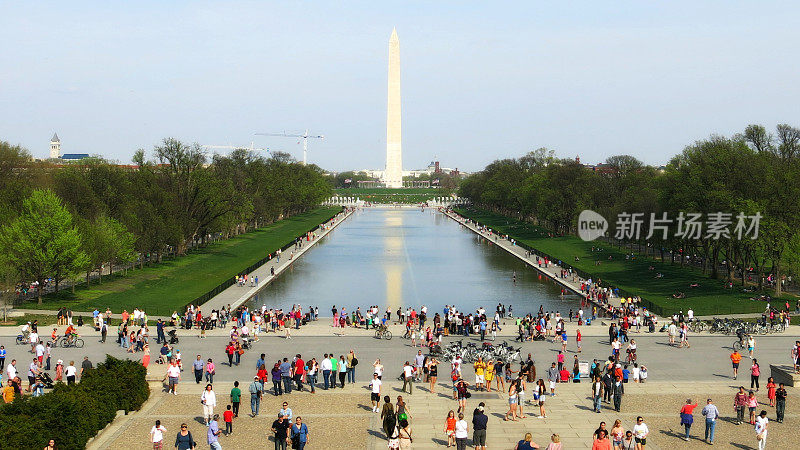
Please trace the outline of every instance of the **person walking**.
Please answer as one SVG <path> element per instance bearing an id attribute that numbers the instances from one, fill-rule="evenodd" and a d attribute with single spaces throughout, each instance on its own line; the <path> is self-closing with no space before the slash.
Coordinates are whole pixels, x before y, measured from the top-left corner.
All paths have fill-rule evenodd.
<path id="1" fill-rule="evenodd" d="M 192 435 L 190 431 L 188 431 L 188 427 L 186 423 L 182 423 L 180 427 L 180 431 L 176 435 L 175 445 L 174 445 L 177 450 L 192 450 L 196 448 L 196 446 Z"/>
<path id="2" fill-rule="evenodd" d="M 719 412 L 718 408 L 714 405 L 711 398 L 707 399 L 707 403 L 704 407 L 701 412 L 705 419 L 705 440 L 708 444 L 713 445 L 716 423 L 716 422 L 719 417 Z"/>
<path id="3" fill-rule="evenodd" d="M 205 366 L 205 378 L 207 383 L 213 384 L 213 380 L 215 373 L 215 365 L 212 360 L 213 359 L 209 358 L 206 363 Z"/>
<path id="4" fill-rule="evenodd" d="M 555 390 L 557 379 L 558 381 L 559 373 L 555 362 L 553 362 L 548 370 L 548 377 L 549 385 L 551 393 L 551 396 L 555 396 Z"/>
<path id="5" fill-rule="evenodd" d="M 481 401 L 478 406 L 474 411 L 472 420 L 473 428 L 473 445 L 475 446 L 475 450 L 486 450 L 486 434 L 487 432 L 488 416 L 484 413 L 485 403 Z"/>
<path id="6" fill-rule="evenodd" d="M 251 413 L 252 417 L 258 416 L 261 401 L 263 392 L 263 385 L 259 379 L 258 376 L 254 376 L 253 380 L 249 386 L 248 390 L 251 395 Z"/>
<path id="7" fill-rule="evenodd" d="M 218 425 L 219 415 L 215 413 L 208 424 L 207 437 L 207 441 L 211 449 L 212 450 L 222 450 L 221 444 L 219 442 L 219 436 L 221 432 Z"/>
<path id="8" fill-rule="evenodd" d="M 612 388 L 613 390 L 613 398 L 614 408 L 616 412 L 620 412 L 621 407 L 621 403 L 622 397 L 624 393 L 624 386 L 621 377 L 617 376 Z"/>
<path id="9" fill-rule="evenodd" d="M 167 372 L 165 377 L 168 378 L 168 384 L 169 388 L 168 393 L 171 392 L 175 395 L 177 395 L 176 388 L 181 378 L 181 370 L 179 365 L 176 360 L 173 359 L 168 367 Z M 71 364 L 72 367 L 72 361 Z"/>
<path id="10" fill-rule="evenodd" d="M 731 353 L 730 358 L 732 363 L 733 373 L 733 380 L 737 379 L 738 374 L 738 370 L 742 357 L 742 355 L 737 351 L 739 350 L 734 349 L 733 353 Z"/>
<path id="11" fill-rule="evenodd" d="M 373 374 L 373 379 L 370 383 L 371 393 L 371 402 L 373 407 L 372 409 L 374 413 L 378 413 L 378 407 L 380 403 L 380 399 L 381 387 L 382 381 L 378 378 L 377 374 Z"/>
<path id="12" fill-rule="evenodd" d="M 753 363 L 751 367 L 751 390 L 755 386 L 756 393 L 759 389 L 760 366 L 758 363 L 757 359 L 753 359 Z"/>
<path id="13" fill-rule="evenodd" d="M 764 450 L 766 447 L 769 421 L 766 416 L 767 412 L 764 410 L 762 410 L 756 420 L 754 426 L 755 431 L 758 444 L 758 450 Z"/>
<path id="14" fill-rule="evenodd" d="M 391 438 L 394 433 L 397 423 L 397 417 L 394 406 L 391 402 L 391 399 L 387 394 L 384 398 L 384 403 L 381 412 L 380 417 L 382 421 L 382 428 L 386 434 L 387 438 Z"/>
<path id="15" fill-rule="evenodd" d="M 452 410 L 450 410 L 446 419 L 444 431 L 446 435 L 448 440 L 447 447 L 449 448 L 455 445 L 455 427 L 456 421 L 455 412 Z"/>
<path id="16" fill-rule="evenodd" d="M 548 445 L 545 450 L 562 450 L 562 445 L 560 439 L 560 435 L 557 433 L 553 433 L 551 436 L 551 441 Z M 536 443 L 531 442 L 531 449 L 535 449 L 539 448 Z"/>
<path id="17" fill-rule="evenodd" d="M 409 363 L 409 361 L 405 361 L 403 368 L 403 384 L 402 391 L 407 392 L 410 396 L 413 391 L 413 367 Z M 405 388 L 408 387 L 408 390 Z"/>
<path id="18" fill-rule="evenodd" d="M 438 376 L 438 367 L 439 361 L 435 358 L 430 358 L 428 361 L 428 372 L 429 390 L 431 394 L 435 394 L 435 387 L 437 382 Z"/>
<path id="19" fill-rule="evenodd" d="M 592 450 L 612 450 L 611 442 L 608 437 L 608 430 L 600 430 L 597 434 L 597 436 L 592 444 Z M 639 448 L 637 443 L 637 449 Z"/>
<path id="20" fill-rule="evenodd" d="M 213 411 L 216 404 L 216 395 L 213 389 L 211 384 L 207 384 L 206 388 L 201 395 L 201 402 L 203 406 L 203 414 L 205 421 L 206 426 L 208 426 L 211 420 L 214 415 Z"/>
<path id="21" fill-rule="evenodd" d="M 156 420 L 155 425 L 151 428 L 150 435 L 150 440 L 152 444 L 154 450 L 159 450 L 163 449 L 163 445 L 164 433 L 168 430 L 162 425 L 160 420 Z"/>
<path id="22" fill-rule="evenodd" d="M 273 423 L 271 428 L 274 438 L 274 446 L 275 450 L 287 450 L 287 445 L 290 441 L 289 436 L 289 430 L 291 426 L 289 422 L 282 414 L 278 414 L 278 418 Z"/>
<path id="23" fill-rule="evenodd" d="M 621 419 L 616 419 L 612 428 L 610 431 L 610 439 L 612 440 L 613 448 L 615 450 L 619 450 L 622 446 L 623 441 L 625 434 L 625 430 L 621 423 Z"/>
<path id="24" fill-rule="evenodd" d="M 754 393 L 751 389 L 748 394 L 747 400 L 747 404 L 749 412 L 749 423 L 754 426 L 756 416 L 755 411 L 758 405 L 758 401 Z"/>
<path id="25" fill-rule="evenodd" d="M 517 388 L 516 383 L 511 383 L 509 389 L 508 394 L 508 398 L 509 410 L 505 414 L 504 421 L 509 421 L 509 415 L 511 415 L 511 420 L 516 422 L 517 418 L 516 416 L 517 404 Z"/>
<path id="26" fill-rule="evenodd" d="M 601 413 L 601 408 L 603 396 L 604 383 L 602 383 L 599 377 L 595 376 L 591 385 L 592 393 L 592 397 L 594 406 L 593 410 L 597 413 Z"/>
<path id="27" fill-rule="evenodd" d="M 466 450 L 466 444 L 468 436 L 469 428 L 468 423 L 464 419 L 464 414 L 459 412 L 458 419 L 455 425 L 455 432 L 456 450 Z"/>
<path id="28" fill-rule="evenodd" d="M 691 399 L 687 399 L 680 412 L 681 422 L 685 429 L 685 434 L 683 440 L 688 442 L 690 434 L 691 427 L 693 423 L 693 410 L 699 405 L 696 403 L 692 404 Z"/>
<path id="29" fill-rule="evenodd" d="M 750 359 L 753 359 L 753 354 L 756 346 L 755 341 L 752 335 L 748 335 L 747 339 L 747 343 L 748 351 Z"/>
<path id="30" fill-rule="evenodd" d="M 463 378 L 459 377 L 456 382 L 454 387 L 455 387 L 457 397 L 458 405 L 458 412 L 461 413 L 465 411 L 466 405 L 466 399 L 469 394 L 468 390 L 467 392 L 468 383 L 463 380 Z"/>
<path id="31" fill-rule="evenodd" d="M 784 417 L 786 402 L 787 392 L 784 386 L 784 383 L 780 383 L 778 388 L 776 391 L 776 421 L 779 423 L 783 423 Z"/>
<path id="32" fill-rule="evenodd" d="M 308 428 L 306 424 L 302 422 L 302 419 L 299 415 L 295 420 L 295 424 L 291 428 L 291 432 L 290 437 L 292 444 L 292 448 L 298 450 L 304 450 L 305 446 L 309 440 L 309 432 Z"/>
<path id="33" fill-rule="evenodd" d="M 744 420 L 744 412 L 748 402 L 748 396 L 743 386 L 739 386 L 739 392 L 735 393 L 734 401 L 733 405 L 737 415 L 737 419 L 736 424 L 741 425 Z"/>
<path id="34" fill-rule="evenodd" d="M 633 430 L 636 446 L 636 450 L 644 450 L 646 446 L 646 438 L 649 433 L 649 429 L 645 423 L 642 416 L 638 416 L 636 425 L 634 425 Z"/>
<path id="35" fill-rule="evenodd" d="M 232 407 L 232 412 L 234 416 L 238 418 L 241 399 L 241 390 L 239 387 L 239 381 L 234 381 L 234 386 L 230 392 L 230 396 Z"/>

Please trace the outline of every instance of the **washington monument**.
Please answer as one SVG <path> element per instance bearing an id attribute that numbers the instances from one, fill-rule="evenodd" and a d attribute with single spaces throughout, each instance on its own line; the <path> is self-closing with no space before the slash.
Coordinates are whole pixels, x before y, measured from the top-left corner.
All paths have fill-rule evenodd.
<path id="1" fill-rule="evenodd" d="M 393 29 L 389 42 L 388 83 L 387 122 L 386 165 L 382 180 L 388 188 L 403 188 L 402 171 L 401 122 L 401 90 L 400 67 L 400 55 L 399 40 L 395 29 Z"/>

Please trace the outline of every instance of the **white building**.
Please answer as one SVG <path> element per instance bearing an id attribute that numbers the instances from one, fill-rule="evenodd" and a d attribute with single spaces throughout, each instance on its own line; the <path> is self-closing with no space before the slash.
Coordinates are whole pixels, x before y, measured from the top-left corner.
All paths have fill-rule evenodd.
<path id="1" fill-rule="evenodd" d="M 60 139 L 55 132 L 51 139 L 50 144 L 50 159 L 57 159 L 61 157 L 61 146 Z"/>

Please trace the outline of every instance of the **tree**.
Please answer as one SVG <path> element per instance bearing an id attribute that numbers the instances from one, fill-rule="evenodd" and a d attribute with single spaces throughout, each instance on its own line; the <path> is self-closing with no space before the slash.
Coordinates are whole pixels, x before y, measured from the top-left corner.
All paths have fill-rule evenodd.
<path id="1" fill-rule="evenodd" d="M 51 190 L 35 189 L 23 203 L 20 216 L 3 228 L 0 237 L 0 246 L 3 258 L 17 271 L 23 276 L 35 279 L 38 283 L 38 303 L 42 304 L 42 290 L 46 278 L 52 275 L 58 284 L 59 278 L 76 273 L 86 265 L 87 257 L 81 248 L 81 241 L 79 233 L 73 225 L 72 216 L 59 199 Z"/>

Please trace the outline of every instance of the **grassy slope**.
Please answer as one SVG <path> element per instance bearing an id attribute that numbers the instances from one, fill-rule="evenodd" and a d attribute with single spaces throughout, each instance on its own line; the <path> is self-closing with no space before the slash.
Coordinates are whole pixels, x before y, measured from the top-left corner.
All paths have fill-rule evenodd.
<path id="1" fill-rule="evenodd" d="M 760 312 L 765 308 L 765 302 L 750 301 L 751 294 L 743 293 L 735 282 L 732 290 L 724 287 L 725 281 L 704 276 L 699 269 L 671 265 L 667 259 L 665 263 L 638 255 L 634 260 L 626 260 L 624 252 L 604 243 L 584 241 L 574 236 L 549 238 L 537 227 L 517 220 L 482 210 L 471 209 L 458 212 L 500 232 L 509 235 L 533 248 L 557 258 L 617 287 L 663 307 L 669 312 L 692 308 L 696 315 L 703 315 Z M 670 296 L 676 292 L 685 292 L 687 299 L 674 299 Z M 602 252 L 591 252 L 593 246 L 603 248 Z M 653 277 L 660 271 L 665 277 L 658 279 Z M 689 288 L 691 283 L 699 283 L 701 287 Z M 648 266 L 655 266 L 654 270 L 648 270 Z M 601 261 L 600 265 L 594 265 L 597 260 Z M 580 261 L 574 260 L 577 255 Z"/>
<path id="2" fill-rule="evenodd" d="M 23 306 L 27 308 L 52 309 L 67 306 L 76 311 L 92 311 L 95 306 L 104 310 L 109 306 L 115 314 L 126 308 L 143 307 L 150 315 L 166 315 L 212 289 L 277 249 L 289 243 L 299 235 L 332 217 L 339 212 L 341 208 L 320 208 L 309 212 L 288 218 L 246 234 L 194 251 L 188 255 L 142 269 L 129 270 L 127 276 L 121 275 L 100 284 L 93 284 L 88 288 L 78 288 L 75 294 L 65 291 L 46 297 L 42 306 L 31 301 Z"/>

